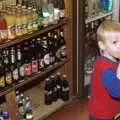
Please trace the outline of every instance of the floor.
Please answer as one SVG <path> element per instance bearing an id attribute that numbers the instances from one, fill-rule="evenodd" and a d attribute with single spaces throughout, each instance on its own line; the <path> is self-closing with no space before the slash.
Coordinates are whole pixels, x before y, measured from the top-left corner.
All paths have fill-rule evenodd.
<path id="1" fill-rule="evenodd" d="M 88 99 L 84 99 L 82 100 L 75 100 L 70 104 L 66 106 L 59 111 L 55 113 L 46 120 L 88 120 L 88 112 L 87 107 Z"/>

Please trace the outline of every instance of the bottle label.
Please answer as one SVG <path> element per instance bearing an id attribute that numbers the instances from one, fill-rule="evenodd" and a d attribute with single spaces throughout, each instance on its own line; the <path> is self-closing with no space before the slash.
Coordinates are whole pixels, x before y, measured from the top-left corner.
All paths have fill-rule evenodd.
<path id="1" fill-rule="evenodd" d="M 63 87 L 62 90 L 64 92 L 69 91 L 69 87 L 65 87 L 67 88 Z"/>
<path id="2" fill-rule="evenodd" d="M 6 72 L 6 82 L 7 84 L 11 84 L 12 82 L 12 74 L 10 72 Z"/>
<path id="3" fill-rule="evenodd" d="M 47 65 L 51 64 L 50 63 L 50 57 L 49 53 L 45 55 L 44 58 L 44 63 Z"/>
<path id="4" fill-rule="evenodd" d="M 25 107 L 21 106 L 19 108 L 20 115 L 24 115 L 24 108 Z"/>
<path id="5" fill-rule="evenodd" d="M 0 87 L 5 87 L 5 78 L 6 77 L 2 76 L 0 78 Z"/>
<path id="6" fill-rule="evenodd" d="M 24 64 L 24 72 L 25 76 L 30 76 L 32 74 L 31 65 L 32 64 Z"/>
<path id="7" fill-rule="evenodd" d="M 42 68 L 44 68 L 44 59 L 39 59 L 39 66 L 40 70 Z"/>
<path id="8" fill-rule="evenodd" d="M 16 68 L 13 72 L 13 79 L 17 81 L 19 78 L 18 69 Z"/>
<path id="9" fill-rule="evenodd" d="M 20 76 L 23 77 L 24 77 L 24 66 L 22 66 L 24 65 L 20 66 L 19 71 Z"/>
<path id="10" fill-rule="evenodd" d="M 62 46 L 61 49 L 61 57 L 65 57 L 66 55 L 66 46 Z"/>
<path id="11" fill-rule="evenodd" d="M 60 89 L 62 87 L 59 85 L 57 85 L 57 89 Z"/>
<path id="12" fill-rule="evenodd" d="M 55 20 L 59 20 L 59 18 L 60 10 L 58 8 L 54 8 L 54 18 Z"/>
<path id="13" fill-rule="evenodd" d="M 65 16 L 65 10 L 60 10 L 60 15 L 59 13 L 60 17 L 60 18 L 64 18 Z"/>
<path id="14" fill-rule="evenodd" d="M 32 32 L 33 28 L 32 20 L 29 20 L 28 23 L 28 27 L 27 25 L 28 32 Z"/>
<path id="15" fill-rule="evenodd" d="M 38 61 L 37 60 L 33 60 L 32 63 L 32 73 L 34 73 L 38 72 Z"/>

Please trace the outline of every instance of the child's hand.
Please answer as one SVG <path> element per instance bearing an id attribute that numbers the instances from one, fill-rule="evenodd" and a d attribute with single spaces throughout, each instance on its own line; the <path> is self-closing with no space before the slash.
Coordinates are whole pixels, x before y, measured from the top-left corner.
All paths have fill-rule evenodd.
<path id="1" fill-rule="evenodd" d="M 118 67 L 116 73 L 117 78 L 120 80 L 120 64 L 119 62 Z"/>

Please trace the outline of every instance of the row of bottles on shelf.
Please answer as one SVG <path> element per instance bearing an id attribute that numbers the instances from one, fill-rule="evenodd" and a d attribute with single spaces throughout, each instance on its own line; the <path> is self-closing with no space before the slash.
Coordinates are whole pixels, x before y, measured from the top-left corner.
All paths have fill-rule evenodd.
<path id="1" fill-rule="evenodd" d="M 113 5 L 113 0 L 85 0 L 85 18 L 91 18 L 95 16 L 99 15 L 99 12 L 104 12 L 102 13 L 112 11 Z"/>
<path id="2" fill-rule="evenodd" d="M 5 112 L 0 106 L 0 120 L 10 120 L 9 114 L 6 110 Z"/>
<path id="3" fill-rule="evenodd" d="M 58 100 L 58 99 L 62 99 L 64 101 L 68 101 L 69 99 L 69 83 L 67 79 L 67 75 L 66 74 L 62 74 L 59 72 L 58 71 L 55 75 L 51 75 L 51 76 L 45 79 L 45 86 L 44 91 L 45 89 L 45 94 L 44 101 L 46 105 L 49 105 L 53 103 L 51 102 L 54 102 Z"/>
<path id="4" fill-rule="evenodd" d="M 65 5 L 64 0 L 56 0 L 47 2 L 49 1 L 47 0 L 43 0 L 43 1 L 42 5 L 37 3 L 35 4 L 38 6 L 32 6 L 26 7 L 23 2 L 23 4 L 14 5 L 8 6 L 6 2 L 4 1 L 0 2 L 2 3 L 0 13 L 0 40 L 2 41 L 8 39 L 13 39 L 17 36 L 20 36 L 27 33 L 30 33 L 35 30 L 38 30 L 39 27 L 46 26 L 53 24 L 57 24 L 59 20 L 65 18 Z"/>
<path id="5" fill-rule="evenodd" d="M 32 106 L 32 102 L 29 96 L 25 96 L 24 94 L 19 92 L 20 91 L 16 91 L 16 103 L 17 103 L 20 116 L 20 120 L 33 120 L 33 113 Z"/>
<path id="6" fill-rule="evenodd" d="M 35 38 L 32 38 L 23 42 L 22 43 L 12 47 L 4 49 L 0 52 L 0 88 L 2 91 L 4 87 L 11 86 L 13 82 L 14 83 L 22 82 L 25 77 L 28 77 L 39 72 L 41 72 L 45 70 L 49 67 L 56 63 L 57 63 L 66 59 L 66 46 L 65 42 L 64 33 L 63 29 L 58 29 L 56 30 L 55 30 L 40 36 Z"/>
<path id="7" fill-rule="evenodd" d="M 87 74 L 91 74 L 93 69 L 92 67 L 92 63 L 93 63 L 96 57 L 99 53 L 99 51 L 97 41 L 97 34 L 96 36 L 97 29 L 99 26 L 101 22 L 105 20 L 104 18 L 97 20 L 88 24 L 86 24 L 86 32 L 85 37 L 86 35 L 85 44 L 85 62 L 84 67 L 86 75 Z"/>

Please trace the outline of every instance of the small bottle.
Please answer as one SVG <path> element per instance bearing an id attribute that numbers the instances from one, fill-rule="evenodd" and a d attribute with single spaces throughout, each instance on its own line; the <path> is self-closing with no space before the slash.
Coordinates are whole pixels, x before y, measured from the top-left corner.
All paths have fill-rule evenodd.
<path id="1" fill-rule="evenodd" d="M 64 74 L 62 76 L 62 93 L 61 97 L 63 101 L 65 101 L 69 100 L 69 84 L 67 80 L 67 76 L 68 75 Z"/>
<path id="2" fill-rule="evenodd" d="M 4 111 L 3 110 L 3 114 L 2 117 L 3 115 L 3 120 L 9 120 L 9 116 L 8 112 Z"/>

